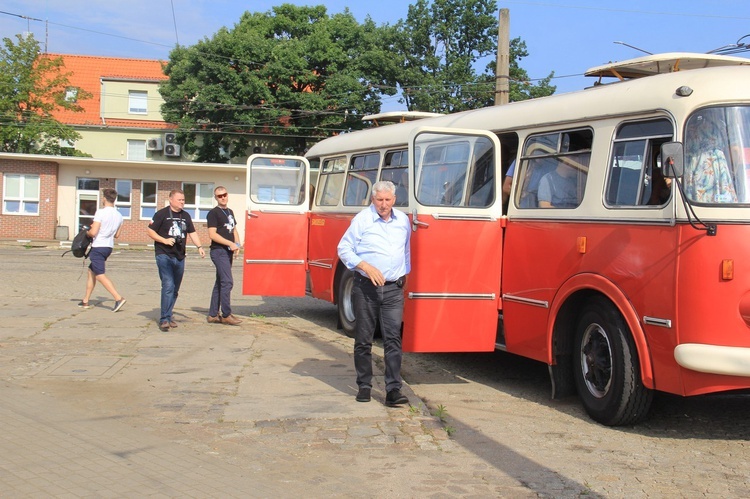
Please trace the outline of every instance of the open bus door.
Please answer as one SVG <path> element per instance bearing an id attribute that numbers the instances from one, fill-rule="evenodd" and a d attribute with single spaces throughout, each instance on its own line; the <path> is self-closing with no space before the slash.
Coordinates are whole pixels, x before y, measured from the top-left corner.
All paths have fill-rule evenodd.
<path id="1" fill-rule="evenodd" d="M 413 132 L 409 140 L 410 184 L 409 194 L 412 211 L 411 272 L 407 280 L 404 314 L 403 350 L 414 352 L 447 352 L 490 351 L 495 350 L 500 295 L 502 244 L 502 205 L 500 155 L 500 143 L 495 135 L 485 131 L 428 128 L 420 128 Z"/>
<path id="2" fill-rule="evenodd" d="M 306 273 L 310 167 L 305 157 L 254 154 L 248 158 L 247 183 L 246 189 L 247 205 L 245 232 L 243 275 L 243 295 L 280 296 L 304 296 L 306 289 Z"/>

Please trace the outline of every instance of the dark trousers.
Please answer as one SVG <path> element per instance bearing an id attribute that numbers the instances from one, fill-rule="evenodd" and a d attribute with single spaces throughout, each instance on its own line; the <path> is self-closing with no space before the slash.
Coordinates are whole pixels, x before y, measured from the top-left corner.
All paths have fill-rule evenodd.
<path id="1" fill-rule="evenodd" d="M 184 273 L 185 260 L 180 260 L 173 256 L 164 254 L 160 254 L 155 256 L 157 266 L 161 282 L 161 292 L 160 323 L 173 321 L 173 310 L 180 288 Z"/>
<path id="2" fill-rule="evenodd" d="M 379 319 L 383 340 L 385 363 L 385 381 L 386 391 L 401 389 L 402 383 L 400 374 L 402 359 L 401 330 L 404 300 L 403 289 L 393 282 L 379 287 L 374 286 L 370 280 L 357 274 L 352 292 L 353 303 L 356 323 L 354 350 L 354 360 L 358 387 L 372 387 L 373 368 L 372 363 L 372 344 L 375 330 Z"/>
<path id="3" fill-rule="evenodd" d="M 216 272 L 215 284 L 212 291 L 209 310 L 209 316 L 216 317 L 221 310 L 222 317 L 230 316 L 232 312 L 230 303 L 233 286 L 232 266 L 233 258 L 233 253 L 224 248 L 212 248 L 210 251 L 210 257 L 215 266 Z"/>

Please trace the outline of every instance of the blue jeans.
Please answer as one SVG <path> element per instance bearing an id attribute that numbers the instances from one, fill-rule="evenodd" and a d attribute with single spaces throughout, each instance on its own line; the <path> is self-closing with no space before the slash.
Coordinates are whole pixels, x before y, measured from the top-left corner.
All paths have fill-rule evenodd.
<path id="1" fill-rule="evenodd" d="M 232 265 L 233 259 L 233 253 L 222 247 L 220 248 L 212 248 L 210 251 L 210 257 L 216 268 L 216 278 L 210 301 L 209 314 L 212 317 L 216 317 L 220 311 L 223 317 L 228 317 L 232 312 L 230 301 L 233 287 Z"/>
<path id="2" fill-rule="evenodd" d="M 180 260 L 172 256 L 160 254 L 156 256 L 156 262 L 161 282 L 161 300 L 160 323 L 172 321 L 173 309 L 176 301 L 183 277 L 184 271 L 184 260 Z"/>
<path id="3" fill-rule="evenodd" d="M 385 362 L 385 374 L 384 378 L 386 391 L 401 389 L 402 383 L 400 374 L 402 361 L 401 328 L 403 315 L 404 297 L 403 289 L 394 283 L 376 287 L 370 280 L 357 274 L 352 291 L 353 304 L 356 321 L 354 352 L 354 360 L 358 387 L 372 387 L 373 368 L 372 363 L 372 346 L 374 333 L 379 319 L 383 342 Z"/>

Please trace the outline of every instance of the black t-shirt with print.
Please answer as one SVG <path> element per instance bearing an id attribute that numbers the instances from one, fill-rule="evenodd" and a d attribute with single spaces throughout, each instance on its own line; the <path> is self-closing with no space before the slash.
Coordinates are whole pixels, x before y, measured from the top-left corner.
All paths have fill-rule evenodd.
<path id="1" fill-rule="evenodd" d="M 195 229 L 190 214 L 183 210 L 176 212 L 172 210 L 169 205 L 154 214 L 149 227 L 162 237 L 175 239 L 175 244 L 171 246 L 155 241 L 154 247 L 156 255 L 164 254 L 175 257 L 180 260 L 185 259 L 186 249 L 186 242 L 188 234 L 195 232 Z"/>
<path id="2" fill-rule="evenodd" d="M 207 215 L 207 227 L 209 228 L 213 227 L 217 229 L 217 234 L 230 241 L 235 242 L 234 237 L 234 230 L 236 226 L 236 220 L 233 211 L 228 208 L 226 210 L 216 205 Z M 223 248 L 229 249 L 224 245 L 211 240 L 211 249 Z"/>

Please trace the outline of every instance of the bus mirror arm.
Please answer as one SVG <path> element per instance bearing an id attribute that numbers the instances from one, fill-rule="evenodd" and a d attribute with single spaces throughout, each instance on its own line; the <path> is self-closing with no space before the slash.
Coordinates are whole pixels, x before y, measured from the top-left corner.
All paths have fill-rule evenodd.
<path id="1" fill-rule="evenodd" d="M 695 230 L 705 230 L 707 236 L 715 236 L 717 233 L 717 225 L 713 223 L 705 224 L 695 213 L 693 207 L 685 193 L 681 180 L 680 180 L 684 173 L 684 164 L 683 145 L 679 142 L 668 142 L 661 145 L 661 151 L 663 174 L 665 178 L 672 178 L 676 184 L 686 212 L 689 223 Z"/>

